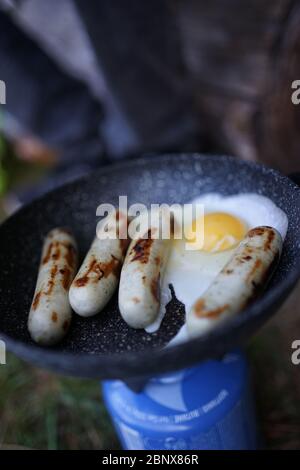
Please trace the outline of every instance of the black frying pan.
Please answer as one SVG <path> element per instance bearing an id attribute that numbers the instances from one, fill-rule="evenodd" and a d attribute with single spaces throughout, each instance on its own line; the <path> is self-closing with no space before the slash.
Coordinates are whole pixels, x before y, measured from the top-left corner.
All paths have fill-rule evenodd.
<path id="1" fill-rule="evenodd" d="M 0 253 L 0 334 L 9 349 L 24 359 L 36 364 L 62 373 L 85 377 L 130 379 L 169 371 L 188 366 L 203 359 L 220 356 L 235 346 L 240 345 L 262 325 L 279 307 L 294 286 L 300 275 L 300 190 L 290 179 L 269 168 L 227 157 L 192 155 L 167 155 L 127 162 L 102 169 L 86 177 L 64 186 L 23 208 L 0 227 L 1 248 Z M 264 296 L 240 314 L 206 336 L 169 349 L 162 348 L 171 339 L 184 321 L 184 306 L 175 300 L 170 303 L 161 329 L 153 335 L 128 327 L 119 315 L 116 295 L 103 312 L 95 317 L 85 319 L 74 315 L 73 324 L 67 337 L 59 346 L 51 349 L 37 346 L 31 340 L 26 327 L 27 317 L 35 286 L 43 238 L 50 229 L 58 225 L 70 226 L 75 232 L 83 256 L 95 233 L 96 221 L 96 207 L 103 202 L 118 204 L 118 195 L 127 195 L 130 203 L 184 203 L 206 192 L 216 192 L 226 195 L 244 192 L 254 192 L 267 196 L 286 212 L 289 219 L 289 228 L 280 264 Z"/>

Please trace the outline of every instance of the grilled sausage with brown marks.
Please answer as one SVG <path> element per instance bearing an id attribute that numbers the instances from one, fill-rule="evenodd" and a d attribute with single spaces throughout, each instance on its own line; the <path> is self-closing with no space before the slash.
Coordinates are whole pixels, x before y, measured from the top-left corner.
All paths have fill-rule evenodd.
<path id="1" fill-rule="evenodd" d="M 124 258 L 129 242 L 128 238 L 121 239 L 117 238 L 98 238 L 99 234 L 94 240 L 71 286 L 69 293 L 69 297 L 70 303 L 74 311 L 81 316 L 86 317 L 92 316 L 100 312 L 105 306 L 111 298 L 117 287 L 119 282 L 120 273 Z M 116 220 L 116 235 L 125 231 L 127 236 L 127 228 L 128 224 L 127 215 L 120 211 L 118 211 L 107 218 L 108 225 L 114 217 Z"/>
<path id="2" fill-rule="evenodd" d="M 60 228 L 55 228 L 47 236 L 44 243 L 35 292 L 28 319 L 28 328 L 31 336 L 34 341 L 42 345 L 52 345 L 60 341 L 66 334 L 70 326 L 72 313 L 68 298 L 68 291 L 75 274 L 77 266 L 77 248 L 76 243 L 71 233 L 68 229 Z"/>
<path id="3" fill-rule="evenodd" d="M 238 313 L 243 309 L 260 294 L 274 271 L 279 260 L 282 248 L 282 238 L 278 231 L 271 227 L 262 226 L 250 230 L 238 247 L 232 257 L 215 279 L 211 285 L 207 290 L 195 303 L 187 315 L 186 323 L 189 335 L 193 337 L 203 335 L 228 318 Z"/>
<path id="4" fill-rule="evenodd" d="M 160 306 L 160 295 L 161 285 L 169 253 L 170 243 L 168 239 L 156 238 L 158 227 L 154 226 L 147 230 L 143 237 L 137 240 L 132 240 L 127 253 L 121 273 L 119 292 L 119 308 L 122 317 L 128 325 L 136 329 L 145 328 L 155 321 L 158 315 Z"/>

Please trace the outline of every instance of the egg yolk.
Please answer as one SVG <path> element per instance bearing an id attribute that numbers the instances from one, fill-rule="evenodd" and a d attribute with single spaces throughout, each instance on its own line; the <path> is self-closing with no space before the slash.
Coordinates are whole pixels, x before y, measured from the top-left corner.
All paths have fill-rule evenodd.
<path id="1" fill-rule="evenodd" d="M 204 215 L 202 223 L 204 223 L 204 239 L 198 249 L 208 252 L 219 252 L 233 248 L 243 239 L 247 231 L 246 225 L 236 217 L 227 213 L 219 212 L 212 212 Z M 196 237 L 192 238 L 197 226 L 196 221 L 193 221 L 190 227 L 186 232 L 188 241 L 188 243 L 195 243 Z"/>

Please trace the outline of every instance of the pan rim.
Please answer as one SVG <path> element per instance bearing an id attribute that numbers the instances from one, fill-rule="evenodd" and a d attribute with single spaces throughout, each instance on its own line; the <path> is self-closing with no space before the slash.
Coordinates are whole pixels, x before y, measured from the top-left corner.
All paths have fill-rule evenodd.
<path id="1" fill-rule="evenodd" d="M 53 369 L 58 373 L 63 369 L 56 370 L 54 365 L 62 362 L 70 364 L 72 358 L 76 358 L 77 375 L 74 367 L 69 368 L 69 374 L 84 377 L 96 377 L 96 373 L 84 375 L 84 370 L 86 363 L 90 371 L 99 371 L 99 379 L 101 375 L 101 364 L 106 361 L 111 367 L 111 373 L 104 375 L 108 378 L 120 378 L 120 363 L 123 368 L 126 361 L 124 376 L 128 377 L 128 371 L 136 369 L 134 364 L 144 362 L 149 363 L 151 357 L 151 363 L 164 360 L 168 361 L 170 357 L 186 355 L 187 345 L 190 351 L 199 348 L 201 344 L 207 342 L 208 336 L 201 338 L 192 339 L 185 343 L 176 345 L 171 348 L 160 348 L 149 349 L 138 352 L 130 352 L 107 354 L 109 353 L 77 353 L 65 351 L 59 351 L 48 348 L 44 348 L 34 344 L 29 344 L 0 332 L 0 338 L 4 340 L 8 349 L 23 359 L 40 365 L 43 360 L 35 360 L 34 355 L 45 359 L 45 367 Z M 120 171 L 124 167 L 128 168 L 147 165 L 157 158 L 163 159 L 166 163 L 175 158 L 184 161 L 193 159 L 215 159 L 219 164 L 221 159 L 234 163 L 237 167 L 247 167 L 260 172 L 266 172 L 290 186 L 291 190 L 300 192 L 300 188 L 289 177 L 270 167 L 260 163 L 241 160 L 234 156 L 194 153 L 181 153 L 153 154 L 139 158 L 115 163 L 101 168 L 101 175 L 109 174 L 113 171 Z M 272 306 L 280 304 L 287 293 L 291 291 L 300 276 L 300 262 L 298 266 L 294 266 L 276 290 L 267 291 L 263 297 L 243 311 L 240 315 L 234 316 L 221 326 L 214 329 L 208 337 L 213 341 L 217 341 L 229 332 L 238 331 L 247 321 L 251 317 L 261 317 L 264 310 L 271 310 L 269 317 L 272 313 Z M 38 198 L 28 205 L 21 207 L 12 217 L 17 215 L 39 201 L 67 186 L 89 179 L 90 173 L 60 186 Z M 206 358 L 213 356 L 206 353 L 202 355 Z M 269 318 L 264 316 L 261 324 Z M 12 218 L 8 218 L 1 226 L 5 224 Z M 118 373 L 113 372 L 117 367 Z M 170 370 L 169 365 L 165 371 Z M 256 307 L 259 301 L 259 308 Z M 160 364 L 160 374 L 162 369 Z"/>

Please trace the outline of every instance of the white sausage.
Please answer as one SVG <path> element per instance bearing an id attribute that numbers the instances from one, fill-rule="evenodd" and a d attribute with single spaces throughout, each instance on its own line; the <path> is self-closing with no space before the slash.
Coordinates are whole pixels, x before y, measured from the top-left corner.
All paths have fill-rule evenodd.
<path id="1" fill-rule="evenodd" d="M 126 251 L 129 243 L 129 239 L 110 238 L 104 239 L 100 239 L 96 236 L 71 286 L 69 293 L 69 298 L 71 306 L 76 313 L 84 317 L 92 316 L 100 312 L 105 306 L 111 298 L 118 285 L 120 273 Z M 124 228 L 127 235 L 127 226 L 128 224 L 127 215 L 119 211 L 111 216 L 118 220 L 116 227 L 119 234 Z M 108 224 L 110 219 L 107 219 Z"/>
<path id="2" fill-rule="evenodd" d="M 168 239 L 154 238 L 157 227 L 153 226 L 147 230 L 147 238 L 143 237 L 137 240 L 132 240 L 127 253 L 121 273 L 119 292 L 119 307 L 121 315 L 128 325 L 134 328 L 145 328 L 154 322 L 158 316 L 160 305 L 160 293 L 161 285 L 169 253 L 170 243 Z"/>
<path id="3" fill-rule="evenodd" d="M 60 341 L 66 334 L 70 326 L 72 314 L 68 299 L 68 291 L 75 274 L 77 266 L 77 248 L 75 240 L 69 230 L 61 228 L 55 228 L 47 236 L 44 243 L 35 292 L 30 311 L 28 321 L 28 328 L 31 336 L 34 341 L 42 345 L 52 345 Z"/>
<path id="4" fill-rule="evenodd" d="M 254 299 L 261 293 L 262 289 L 271 276 L 276 266 L 280 256 L 282 247 L 282 238 L 278 231 L 270 227 L 258 227 L 249 231 L 234 253 L 232 257 L 215 279 L 211 285 L 203 295 L 195 303 L 188 313 L 186 318 L 188 332 L 191 337 L 200 336 L 208 332 L 218 324 L 221 323 L 231 316 L 237 314 L 242 310 Z"/>

